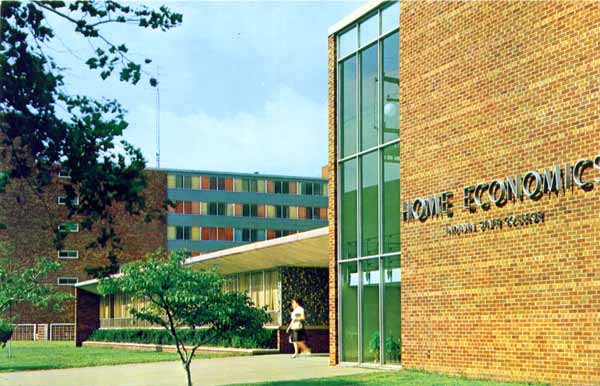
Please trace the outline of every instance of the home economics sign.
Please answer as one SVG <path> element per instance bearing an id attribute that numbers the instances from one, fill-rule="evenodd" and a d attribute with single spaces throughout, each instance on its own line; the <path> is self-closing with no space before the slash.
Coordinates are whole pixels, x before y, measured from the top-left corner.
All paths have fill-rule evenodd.
<path id="1" fill-rule="evenodd" d="M 462 208 L 474 214 L 478 209 L 488 210 L 492 205 L 502 207 L 509 201 L 529 199 L 535 201 L 553 192 L 557 193 L 561 191 L 566 192 L 575 188 L 589 191 L 593 189 L 594 185 L 600 185 L 600 154 L 593 159 L 581 159 L 573 164 L 569 163 L 544 169 L 544 172 L 528 171 L 522 175 L 518 174 L 501 179 L 495 179 L 489 182 L 464 187 L 462 197 Z M 412 200 L 407 200 L 402 203 L 402 218 L 405 223 L 416 220 L 423 222 L 430 218 L 442 216 L 453 217 L 453 193 L 449 191 L 440 193 L 425 197 L 419 197 Z M 592 177 L 592 171 L 596 171 L 596 177 Z"/>

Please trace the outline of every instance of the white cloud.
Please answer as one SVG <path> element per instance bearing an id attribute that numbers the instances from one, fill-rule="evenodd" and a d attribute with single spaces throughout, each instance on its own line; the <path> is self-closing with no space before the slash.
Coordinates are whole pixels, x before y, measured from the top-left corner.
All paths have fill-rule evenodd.
<path id="1" fill-rule="evenodd" d="M 197 169 L 204 170 L 252 172 L 309 176 L 320 176 L 320 168 L 327 163 L 327 103 L 319 104 L 299 94 L 287 86 L 279 85 L 265 101 L 263 108 L 253 112 L 238 112 L 233 115 L 221 117 L 212 115 L 200 109 L 184 116 L 168 111 L 161 111 L 161 166 L 165 168 Z M 136 126 L 126 130 L 126 139 L 142 148 L 150 166 L 155 166 L 155 121 L 156 109 L 146 106 L 138 110 L 129 110 L 129 122 L 136 122 Z"/>

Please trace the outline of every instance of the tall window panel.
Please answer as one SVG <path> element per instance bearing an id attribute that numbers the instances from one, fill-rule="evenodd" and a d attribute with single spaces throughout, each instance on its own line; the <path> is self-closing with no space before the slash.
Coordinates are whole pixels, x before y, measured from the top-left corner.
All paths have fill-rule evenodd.
<path id="1" fill-rule="evenodd" d="M 347 259 L 357 257 L 357 165 L 356 158 L 342 163 L 340 169 L 341 203 L 341 246 L 340 250 L 342 259 Z"/>
<path id="2" fill-rule="evenodd" d="M 360 98 L 361 146 L 361 150 L 370 149 L 378 144 L 378 92 L 379 88 L 378 75 L 378 44 L 374 44 L 360 53 Z"/>
<path id="3" fill-rule="evenodd" d="M 398 252 L 400 248 L 400 184 L 399 143 L 386 146 L 382 154 L 383 176 L 383 198 L 382 202 L 383 230 L 383 253 Z"/>
<path id="4" fill-rule="evenodd" d="M 401 348 L 401 286 L 400 255 L 388 256 L 383 258 L 384 283 L 383 292 L 383 303 L 385 307 L 383 315 L 384 341 L 384 360 L 386 364 L 400 364 Z"/>
<path id="5" fill-rule="evenodd" d="M 358 274 L 356 262 L 342 264 L 340 269 L 341 277 L 341 313 L 340 326 L 341 348 L 341 361 L 346 362 L 358 362 Z"/>
<path id="6" fill-rule="evenodd" d="M 363 362 L 368 363 L 379 363 L 380 359 L 379 344 L 380 337 L 379 328 L 379 258 L 375 258 L 361 261 L 361 269 L 362 273 L 361 277 L 362 293 L 361 309 L 362 323 L 362 342 Z"/>
<path id="7" fill-rule="evenodd" d="M 355 153 L 357 148 L 357 93 L 356 84 L 357 80 L 356 67 L 356 57 L 353 56 L 340 63 L 340 112 L 341 112 L 339 121 L 340 131 L 340 142 L 341 146 L 340 151 L 342 158 Z"/>
<path id="8" fill-rule="evenodd" d="M 374 151 L 361 157 L 361 252 L 361 256 L 367 256 L 377 255 L 379 247 L 378 222 L 378 152 Z"/>
<path id="9" fill-rule="evenodd" d="M 395 32 L 383 40 L 383 93 L 382 97 L 383 111 L 383 142 L 388 142 L 393 140 L 399 138 L 399 76 L 398 72 L 399 68 L 399 33 Z"/>

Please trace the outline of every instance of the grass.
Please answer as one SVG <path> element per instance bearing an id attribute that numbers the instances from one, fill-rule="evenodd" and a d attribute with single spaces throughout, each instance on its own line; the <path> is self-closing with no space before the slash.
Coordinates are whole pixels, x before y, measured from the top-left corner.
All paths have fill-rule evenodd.
<path id="1" fill-rule="evenodd" d="M 340 386 L 378 386 L 382 385 L 391 386 L 496 386 L 512 386 L 535 385 L 531 383 L 503 382 L 447 376 L 419 371 L 410 370 L 392 371 L 379 370 L 379 371 L 357 375 L 332 377 L 328 378 L 319 378 L 290 381 L 269 382 L 252 384 L 252 386 L 311 386 L 315 385 Z"/>
<path id="2" fill-rule="evenodd" d="M 102 347 L 75 347 L 74 342 L 43 342 L 17 341 L 12 343 L 12 357 L 8 359 L 8 346 L 0 350 L 0 372 L 12 372 L 30 370 L 57 369 L 78 367 L 112 365 L 131 363 L 140 363 L 164 361 L 178 361 L 180 357 L 175 353 L 131 350 Z M 227 356 L 227 354 L 196 354 L 195 359 L 203 359 Z"/>

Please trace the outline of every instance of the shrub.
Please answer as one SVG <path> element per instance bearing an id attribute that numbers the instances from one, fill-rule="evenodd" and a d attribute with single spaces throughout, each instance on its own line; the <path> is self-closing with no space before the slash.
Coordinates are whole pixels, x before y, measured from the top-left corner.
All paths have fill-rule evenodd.
<path id="1" fill-rule="evenodd" d="M 12 336 L 14 329 L 14 328 L 13 324 L 9 322 L 2 319 L 0 319 L 0 345 L 4 348 L 6 344 L 10 339 Z"/>
<path id="2" fill-rule="evenodd" d="M 92 334 L 88 340 L 93 341 L 132 343 L 155 344 L 174 345 L 175 343 L 171 335 L 164 329 L 98 329 Z M 241 348 L 274 348 L 274 335 L 277 330 L 262 329 L 254 331 L 248 331 L 248 333 L 239 334 L 232 334 L 220 336 L 211 343 L 210 346 Z M 184 344 L 188 345 L 192 345 L 202 340 L 206 332 L 203 328 L 194 330 L 183 328 L 178 331 Z"/>

